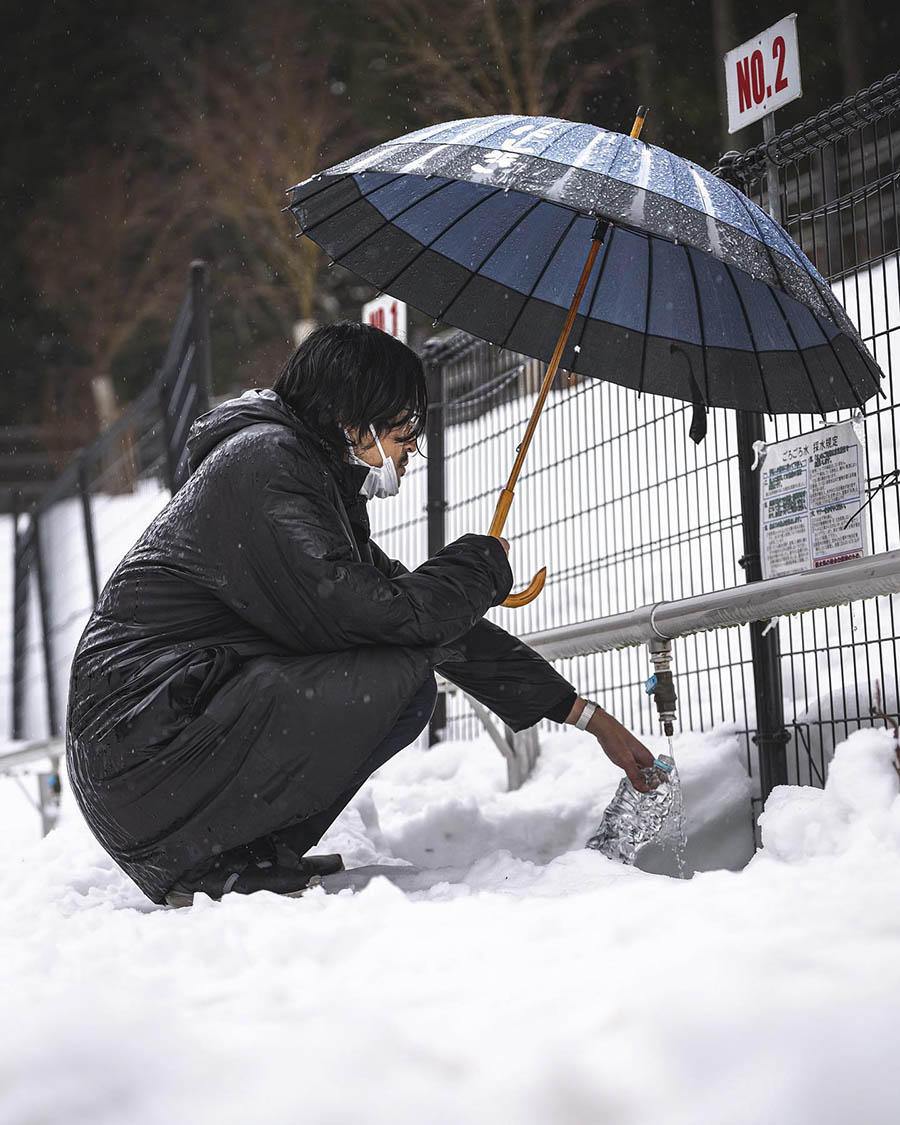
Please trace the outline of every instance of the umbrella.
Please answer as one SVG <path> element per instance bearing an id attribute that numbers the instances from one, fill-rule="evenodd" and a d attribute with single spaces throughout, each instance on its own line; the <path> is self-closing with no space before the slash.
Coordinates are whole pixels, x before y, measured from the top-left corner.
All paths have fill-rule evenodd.
<path id="1" fill-rule="evenodd" d="M 641 110 L 631 136 L 549 117 L 494 116 L 435 125 L 378 146 L 291 187 L 289 206 L 301 229 L 332 257 L 373 285 L 434 317 L 504 347 L 551 363 L 508 484 L 501 494 L 489 533 L 500 534 L 511 503 L 516 478 L 557 367 L 695 404 L 694 439 L 705 431 L 705 411 L 714 406 L 771 413 L 829 411 L 861 405 L 879 389 L 881 373 L 828 284 L 785 231 L 740 191 L 689 161 L 640 140 Z M 523 594 L 513 595 L 505 604 L 524 604 L 541 590 L 543 570 Z"/>

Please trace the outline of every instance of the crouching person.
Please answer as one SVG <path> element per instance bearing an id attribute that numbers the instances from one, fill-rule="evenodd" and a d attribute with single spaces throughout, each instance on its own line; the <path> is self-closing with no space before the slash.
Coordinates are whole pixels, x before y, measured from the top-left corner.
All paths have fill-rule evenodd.
<path id="1" fill-rule="evenodd" d="M 107 584 L 80 640 L 72 666 L 67 722 L 67 757 L 71 783 L 87 822 L 106 851 L 154 903 L 189 903 L 194 893 L 300 892 L 314 875 L 340 868 L 340 857 L 307 855 L 371 773 L 418 736 L 430 720 L 436 696 L 435 667 L 518 731 L 546 717 L 586 725 L 638 786 L 652 755 L 607 714 L 577 696 L 574 688 L 534 651 L 483 617 L 508 595 L 513 580 L 504 539 L 465 534 L 410 573 L 370 540 L 367 501 L 396 493 L 424 425 L 427 402 L 421 362 L 409 348 L 372 327 L 348 323 L 318 329 L 296 350 L 272 390 L 250 391 L 197 419 L 189 438 L 190 477 L 121 562 Z"/>

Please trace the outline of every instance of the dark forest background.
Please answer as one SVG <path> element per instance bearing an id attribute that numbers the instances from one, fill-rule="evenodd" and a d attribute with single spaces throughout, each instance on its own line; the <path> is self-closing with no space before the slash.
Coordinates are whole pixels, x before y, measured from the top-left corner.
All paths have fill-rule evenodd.
<path id="1" fill-rule="evenodd" d="M 804 97 L 776 115 L 782 129 L 898 68 L 898 0 L 742 3 L 738 0 L 400 0 L 309 2 L 281 0 L 192 0 L 190 4 L 112 0 L 5 1 L 2 18 L 5 98 L 0 166 L 0 424 L 47 423 L 53 449 L 62 452 L 89 440 L 99 426 L 95 377 L 104 376 L 120 408 L 148 383 L 161 360 L 193 257 L 205 258 L 211 269 L 214 392 L 221 394 L 270 383 L 289 352 L 296 321 L 355 317 L 372 291 L 341 270 L 330 270 L 314 245 L 294 239 L 294 219 L 281 211 L 284 189 L 320 168 L 397 134 L 441 120 L 503 112 L 546 113 L 628 131 L 638 102 L 652 106 L 643 137 L 710 167 L 722 151 L 758 143 L 761 125 L 729 139 L 724 121 L 721 54 L 797 9 Z"/>

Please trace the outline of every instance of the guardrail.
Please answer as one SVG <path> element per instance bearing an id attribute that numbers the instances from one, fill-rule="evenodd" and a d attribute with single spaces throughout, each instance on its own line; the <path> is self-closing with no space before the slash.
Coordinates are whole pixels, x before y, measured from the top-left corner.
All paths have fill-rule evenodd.
<path id="1" fill-rule="evenodd" d="M 649 605 L 624 613 L 533 633 L 521 638 L 548 660 L 587 655 L 660 640 L 670 640 L 709 630 L 775 620 L 779 617 L 885 595 L 900 593 L 900 549 L 871 557 L 853 560 L 821 569 L 761 581 L 693 597 Z"/>

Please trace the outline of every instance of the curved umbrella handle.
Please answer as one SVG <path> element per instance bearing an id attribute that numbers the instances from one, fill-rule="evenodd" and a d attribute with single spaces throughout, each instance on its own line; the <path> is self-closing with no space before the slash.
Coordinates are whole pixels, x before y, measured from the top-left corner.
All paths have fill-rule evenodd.
<path id="1" fill-rule="evenodd" d="M 530 603 L 541 593 L 546 580 L 547 568 L 543 566 L 536 574 L 529 585 L 522 592 L 510 594 L 501 604 L 505 607 L 519 608 Z"/>
<path id="2" fill-rule="evenodd" d="M 540 594 L 546 581 L 547 567 L 542 567 L 536 574 L 529 585 L 522 592 L 510 594 L 501 604 L 505 607 L 519 608 L 528 604 Z M 507 487 L 502 490 L 489 531 L 490 535 L 499 538 L 504 526 L 514 495 L 511 489 Z"/>

